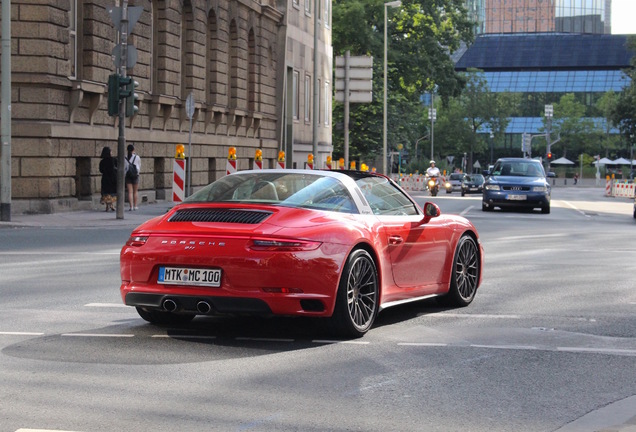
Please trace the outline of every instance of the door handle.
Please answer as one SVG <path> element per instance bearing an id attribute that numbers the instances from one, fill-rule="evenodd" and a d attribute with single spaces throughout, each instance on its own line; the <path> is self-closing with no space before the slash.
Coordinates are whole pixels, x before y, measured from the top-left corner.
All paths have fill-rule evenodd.
<path id="1" fill-rule="evenodd" d="M 389 244 L 392 245 L 397 245 L 402 243 L 403 241 L 402 237 L 397 235 L 393 235 L 395 236 L 389 236 Z"/>

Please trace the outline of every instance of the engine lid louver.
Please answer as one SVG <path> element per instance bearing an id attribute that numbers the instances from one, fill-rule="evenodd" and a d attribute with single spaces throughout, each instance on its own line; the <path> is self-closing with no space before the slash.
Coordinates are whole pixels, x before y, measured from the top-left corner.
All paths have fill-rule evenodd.
<path id="1" fill-rule="evenodd" d="M 170 217 L 169 222 L 202 222 L 225 223 L 254 224 L 260 223 L 272 214 L 271 212 L 263 211 L 228 209 L 184 209 L 178 211 Z"/>

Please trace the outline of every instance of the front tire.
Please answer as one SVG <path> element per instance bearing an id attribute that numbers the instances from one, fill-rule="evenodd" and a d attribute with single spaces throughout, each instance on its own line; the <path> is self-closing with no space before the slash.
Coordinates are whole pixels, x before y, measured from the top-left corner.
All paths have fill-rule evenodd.
<path id="1" fill-rule="evenodd" d="M 481 271 L 481 261 L 478 247 L 476 242 L 471 236 L 466 234 L 460 238 L 455 251 L 449 292 L 443 299 L 447 304 L 458 307 L 464 307 L 468 305 L 473 301 L 478 287 Z"/>
<path id="2" fill-rule="evenodd" d="M 169 312 L 145 309 L 146 308 L 138 307 L 136 309 L 141 318 L 152 324 L 161 325 L 178 325 L 185 324 L 191 321 L 196 316 L 193 314 L 180 314 Z"/>
<path id="3" fill-rule="evenodd" d="M 374 260 L 368 252 L 362 249 L 357 249 L 348 258 L 339 284 L 334 312 L 332 319 L 332 325 L 335 332 L 340 336 L 358 338 L 363 336 L 371 327 L 378 313 L 379 307 L 379 283 L 377 270 Z"/>
<path id="4" fill-rule="evenodd" d="M 542 213 L 545 214 L 550 214 L 550 205 L 548 205 L 546 206 L 541 208 Z"/>

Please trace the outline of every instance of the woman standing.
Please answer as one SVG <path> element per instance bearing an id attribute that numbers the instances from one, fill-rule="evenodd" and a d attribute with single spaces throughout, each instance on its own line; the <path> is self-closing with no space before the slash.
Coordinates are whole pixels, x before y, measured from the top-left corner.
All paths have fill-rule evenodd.
<path id="1" fill-rule="evenodd" d="M 101 155 L 101 160 L 99 166 L 99 170 L 102 175 L 101 184 L 101 203 L 106 205 L 106 212 L 110 210 L 115 211 L 114 204 L 117 199 L 117 163 L 115 158 L 113 158 L 110 147 L 107 146 L 103 148 Z"/>
<path id="2" fill-rule="evenodd" d="M 138 197 L 139 175 L 141 171 L 141 159 L 135 152 L 135 147 L 131 144 L 127 146 L 127 155 L 125 159 L 125 182 L 127 190 L 130 207 L 129 211 L 138 210 Z"/>

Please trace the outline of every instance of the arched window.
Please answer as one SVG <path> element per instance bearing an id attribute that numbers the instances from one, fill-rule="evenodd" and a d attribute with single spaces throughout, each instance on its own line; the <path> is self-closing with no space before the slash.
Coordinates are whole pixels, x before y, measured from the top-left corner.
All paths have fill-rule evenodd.
<path id="1" fill-rule="evenodd" d="M 216 13 L 210 9 L 207 25 L 206 52 L 207 57 L 206 80 L 206 92 L 208 104 L 216 104 L 220 103 L 218 96 L 224 93 L 225 89 L 225 85 L 220 80 L 221 71 L 219 62 L 220 58 L 220 50 L 218 44 L 218 27 Z"/>
<path id="2" fill-rule="evenodd" d="M 184 1 L 181 30 L 181 51 L 182 55 L 181 60 L 181 96 L 183 100 L 185 100 L 193 87 L 193 75 L 192 73 L 194 65 L 194 20 L 193 16 L 192 5 L 190 0 Z"/>
<path id="3" fill-rule="evenodd" d="M 239 48 L 238 31 L 236 23 L 233 19 L 229 28 L 228 71 L 228 104 L 229 108 L 236 108 L 238 100 L 238 76 L 239 54 Z"/>
<path id="4" fill-rule="evenodd" d="M 250 29 L 248 37 L 248 64 L 247 85 L 247 89 L 248 111 L 254 112 L 258 110 L 258 94 L 257 90 L 258 70 L 259 67 L 257 58 L 255 37 L 253 29 Z"/>

